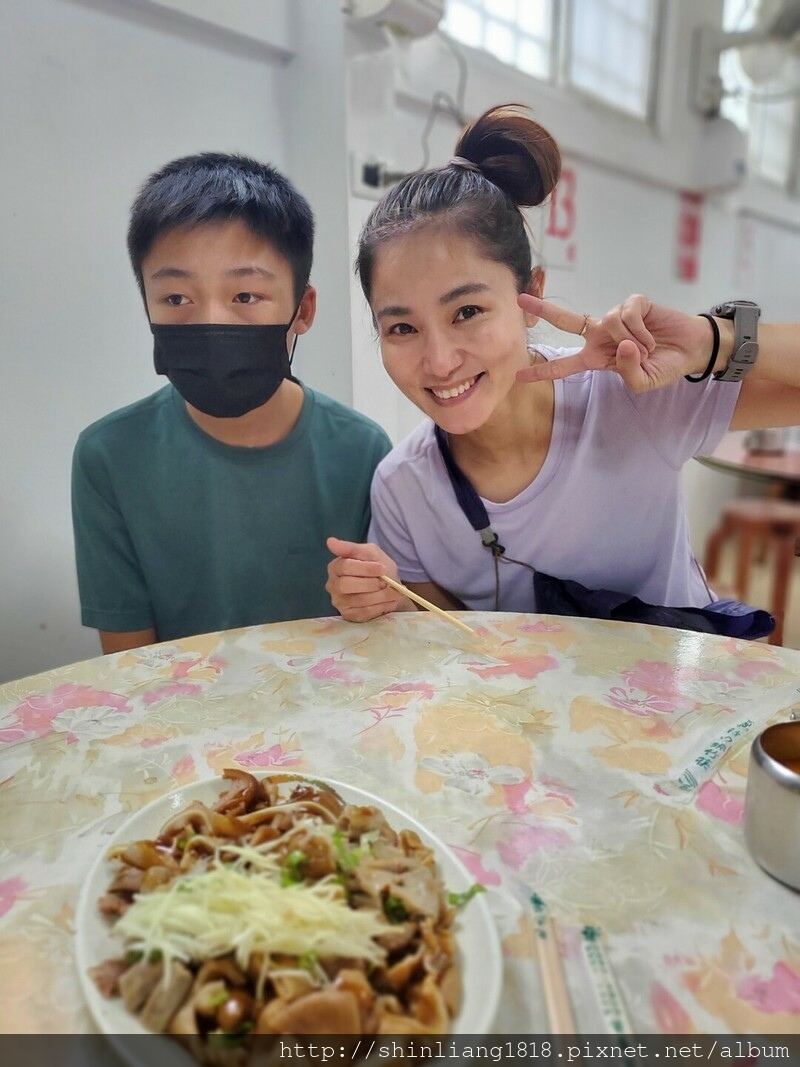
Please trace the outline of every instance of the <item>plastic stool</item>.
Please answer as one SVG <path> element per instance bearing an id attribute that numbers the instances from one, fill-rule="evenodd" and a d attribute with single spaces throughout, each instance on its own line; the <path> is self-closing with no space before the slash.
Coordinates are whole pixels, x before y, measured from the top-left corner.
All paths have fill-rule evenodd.
<path id="1" fill-rule="evenodd" d="M 761 538 L 774 547 L 774 568 L 771 603 L 769 609 L 776 619 L 776 629 L 769 639 L 770 644 L 781 645 L 783 638 L 783 627 L 793 560 L 800 547 L 800 503 L 766 498 L 744 498 L 731 501 L 724 507 L 720 524 L 711 534 L 707 543 L 705 568 L 709 583 L 713 581 L 718 570 L 720 553 L 723 544 L 733 535 L 739 539 L 735 581 L 736 597 L 746 602 L 753 548 Z"/>

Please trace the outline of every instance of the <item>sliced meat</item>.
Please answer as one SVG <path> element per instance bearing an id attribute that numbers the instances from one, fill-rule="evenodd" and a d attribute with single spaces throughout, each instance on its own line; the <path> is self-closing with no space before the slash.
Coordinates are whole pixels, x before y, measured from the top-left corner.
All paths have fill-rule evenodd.
<path id="1" fill-rule="evenodd" d="M 290 838 L 286 846 L 287 854 L 292 851 L 298 850 L 304 853 L 306 858 L 301 867 L 300 872 L 304 878 L 316 881 L 337 871 L 337 857 L 331 840 L 309 830 L 301 830 Z"/>
<path id="2" fill-rule="evenodd" d="M 187 808 L 177 814 L 163 826 L 157 840 L 158 844 L 170 846 L 188 830 L 195 834 L 230 838 L 239 836 L 245 830 L 235 816 L 222 813 L 210 808 L 200 801 L 193 801 Z"/>
<path id="3" fill-rule="evenodd" d="M 358 969 L 350 968 L 342 968 L 334 980 L 334 989 L 350 993 L 356 997 L 362 1016 L 362 1021 L 369 1015 L 376 999 L 376 994 L 364 972 Z"/>
<path id="4" fill-rule="evenodd" d="M 449 1017 L 442 993 L 433 975 L 427 975 L 420 984 L 411 991 L 409 1002 L 411 1013 L 418 1022 L 427 1028 L 427 1032 L 444 1033 L 449 1029 Z"/>
<path id="5" fill-rule="evenodd" d="M 152 964 L 143 959 L 131 966 L 119 979 L 119 988 L 126 1008 L 134 1014 L 138 1012 L 160 980 L 163 974 L 163 964 L 160 962 Z"/>
<path id="6" fill-rule="evenodd" d="M 172 868 L 161 866 L 153 866 L 143 872 L 141 889 L 145 892 L 151 892 L 158 887 L 166 884 L 174 878 L 177 872 Z"/>
<path id="7" fill-rule="evenodd" d="M 401 902 L 408 918 L 429 916 L 435 919 L 439 917 L 442 905 L 439 883 L 431 869 L 413 858 L 402 856 L 398 853 L 398 859 L 391 860 L 375 858 L 362 861 L 348 876 L 348 887 L 362 893 L 380 903 L 388 896 Z"/>
<path id="8" fill-rule="evenodd" d="M 310 974 L 294 973 L 279 973 L 268 975 L 277 996 L 287 1002 L 291 1001 L 307 994 L 314 990 L 319 983 L 315 983 Z"/>
<path id="9" fill-rule="evenodd" d="M 123 959 L 118 958 L 107 960 L 100 964 L 89 969 L 89 974 L 102 995 L 109 999 L 119 995 L 119 979 L 129 966 Z"/>
<path id="10" fill-rule="evenodd" d="M 247 977 L 235 961 L 229 957 L 219 957 L 219 958 L 207 960 L 201 967 L 195 980 L 195 989 L 215 979 L 223 979 L 228 985 L 243 986 L 247 983 Z"/>
<path id="11" fill-rule="evenodd" d="M 295 787 L 290 796 L 290 801 L 301 800 L 311 800 L 328 810 L 333 816 L 338 817 L 344 808 L 344 801 L 331 789 L 321 785 L 309 783 L 302 783 Z"/>
<path id="12" fill-rule="evenodd" d="M 178 867 L 176 863 L 167 850 L 157 847 L 156 841 L 140 840 L 112 849 L 109 853 L 109 859 L 118 859 L 131 866 L 144 870 L 154 866 Z"/>
<path id="13" fill-rule="evenodd" d="M 126 865 L 118 870 L 109 887 L 109 892 L 116 892 L 123 891 L 131 893 L 135 893 L 141 891 L 144 874 L 144 870 Z"/>
<path id="14" fill-rule="evenodd" d="M 404 993 L 416 974 L 422 970 L 425 948 L 421 944 L 415 952 L 407 954 L 385 970 L 385 978 L 391 988 L 399 994 Z"/>
<path id="15" fill-rule="evenodd" d="M 98 899 L 98 907 L 100 914 L 122 916 L 132 903 L 132 898 L 130 894 L 115 893 L 107 893 Z"/>
<path id="16" fill-rule="evenodd" d="M 166 1032 L 172 1018 L 188 996 L 193 983 L 193 974 L 179 962 L 174 960 L 150 994 L 140 1016 L 142 1024 L 148 1029 L 156 1033 Z"/>
<path id="17" fill-rule="evenodd" d="M 260 783 L 255 777 L 248 772 L 237 768 L 225 768 L 222 777 L 234 781 L 233 787 L 221 796 L 215 807 L 215 812 L 240 815 L 252 809 L 258 801 L 263 799 Z"/>
<path id="18" fill-rule="evenodd" d="M 397 843 L 397 836 L 394 830 L 390 827 L 382 813 L 374 807 L 351 805 L 344 805 L 338 820 L 337 825 L 348 837 L 351 842 L 357 842 L 364 833 L 378 831 L 383 839 L 393 844 Z"/>
<path id="19" fill-rule="evenodd" d="M 417 863 L 391 885 L 390 894 L 401 901 L 409 917 L 429 916 L 437 920 L 441 909 L 441 897 L 440 886 L 433 872 L 429 867 Z"/>
<path id="20" fill-rule="evenodd" d="M 353 993 L 335 990 L 311 993 L 290 1002 L 279 999 L 270 1002 L 259 1014 L 255 1033 L 288 1034 L 304 1035 L 313 1034 L 362 1034 L 361 1020 L 357 998 Z"/>
<path id="21" fill-rule="evenodd" d="M 417 924 L 410 922 L 404 922 L 392 926 L 385 932 L 374 938 L 377 943 L 383 947 L 390 956 L 408 947 L 413 940 L 417 932 Z"/>

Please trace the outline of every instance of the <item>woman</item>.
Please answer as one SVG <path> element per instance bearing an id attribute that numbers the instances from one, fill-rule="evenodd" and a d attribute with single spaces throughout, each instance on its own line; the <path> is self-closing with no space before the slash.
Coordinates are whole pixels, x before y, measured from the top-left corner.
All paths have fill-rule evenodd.
<path id="1" fill-rule="evenodd" d="M 518 107 L 493 108 L 462 133 L 450 164 L 406 177 L 376 206 L 361 233 L 357 269 L 378 330 L 384 364 L 394 383 L 430 418 L 382 460 L 373 482 L 371 543 L 360 546 L 331 537 L 328 589 L 334 605 L 347 620 L 362 621 L 414 606 L 380 579 L 386 573 L 443 608 L 540 611 L 531 571 L 638 598 L 653 605 L 700 608 L 715 600 L 692 553 L 680 484 L 681 467 L 691 456 L 712 451 L 726 430 L 792 424 L 800 414 L 800 360 L 786 355 L 792 327 L 761 327 L 761 355 L 743 382 L 719 381 L 734 347 L 733 323 L 724 318 L 687 316 L 634 296 L 599 322 L 543 302 L 543 271 L 533 267 L 521 208 L 541 204 L 555 187 L 560 171 L 559 149 L 549 134 Z M 529 347 L 527 331 L 541 318 L 585 338 L 582 350 Z"/>

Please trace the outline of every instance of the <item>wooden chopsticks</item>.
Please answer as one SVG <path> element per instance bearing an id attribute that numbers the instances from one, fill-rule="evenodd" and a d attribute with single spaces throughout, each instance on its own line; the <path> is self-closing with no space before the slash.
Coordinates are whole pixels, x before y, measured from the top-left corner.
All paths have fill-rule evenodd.
<path id="1" fill-rule="evenodd" d="M 576 1034 L 576 1030 L 553 921 L 543 900 L 535 893 L 530 896 L 535 916 L 537 953 L 543 987 L 550 1030 L 551 1034 Z"/>
<path id="2" fill-rule="evenodd" d="M 476 632 L 467 625 L 453 615 L 428 601 L 411 590 L 401 583 L 383 574 L 380 579 L 395 590 L 425 609 L 448 621 L 474 637 L 478 636 Z"/>

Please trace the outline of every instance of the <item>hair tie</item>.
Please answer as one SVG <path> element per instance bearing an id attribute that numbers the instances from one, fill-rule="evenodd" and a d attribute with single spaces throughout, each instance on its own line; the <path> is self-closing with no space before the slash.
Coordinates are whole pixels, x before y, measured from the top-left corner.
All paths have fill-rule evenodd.
<path id="1" fill-rule="evenodd" d="M 713 316 L 707 313 L 699 313 L 699 317 L 705 317 L 710 323 L 712 328 L 713 342 L 711 355 L 707 366 L 705 370 L 702 374 L 696 376 L 684 375 L 686 380 L 693 383 L 699 383 L 705 381 L 711 374 L 718 356 L 720 345 L 720 333 L 719 328 Z"/>
<path id="2" fill-rule="evenodd" d="M 454 156 L 449 161 L 448 165 L 470 171 L 476 173 L 482 173 L 481 168 L 475 163 L 461 156 Z"/>

